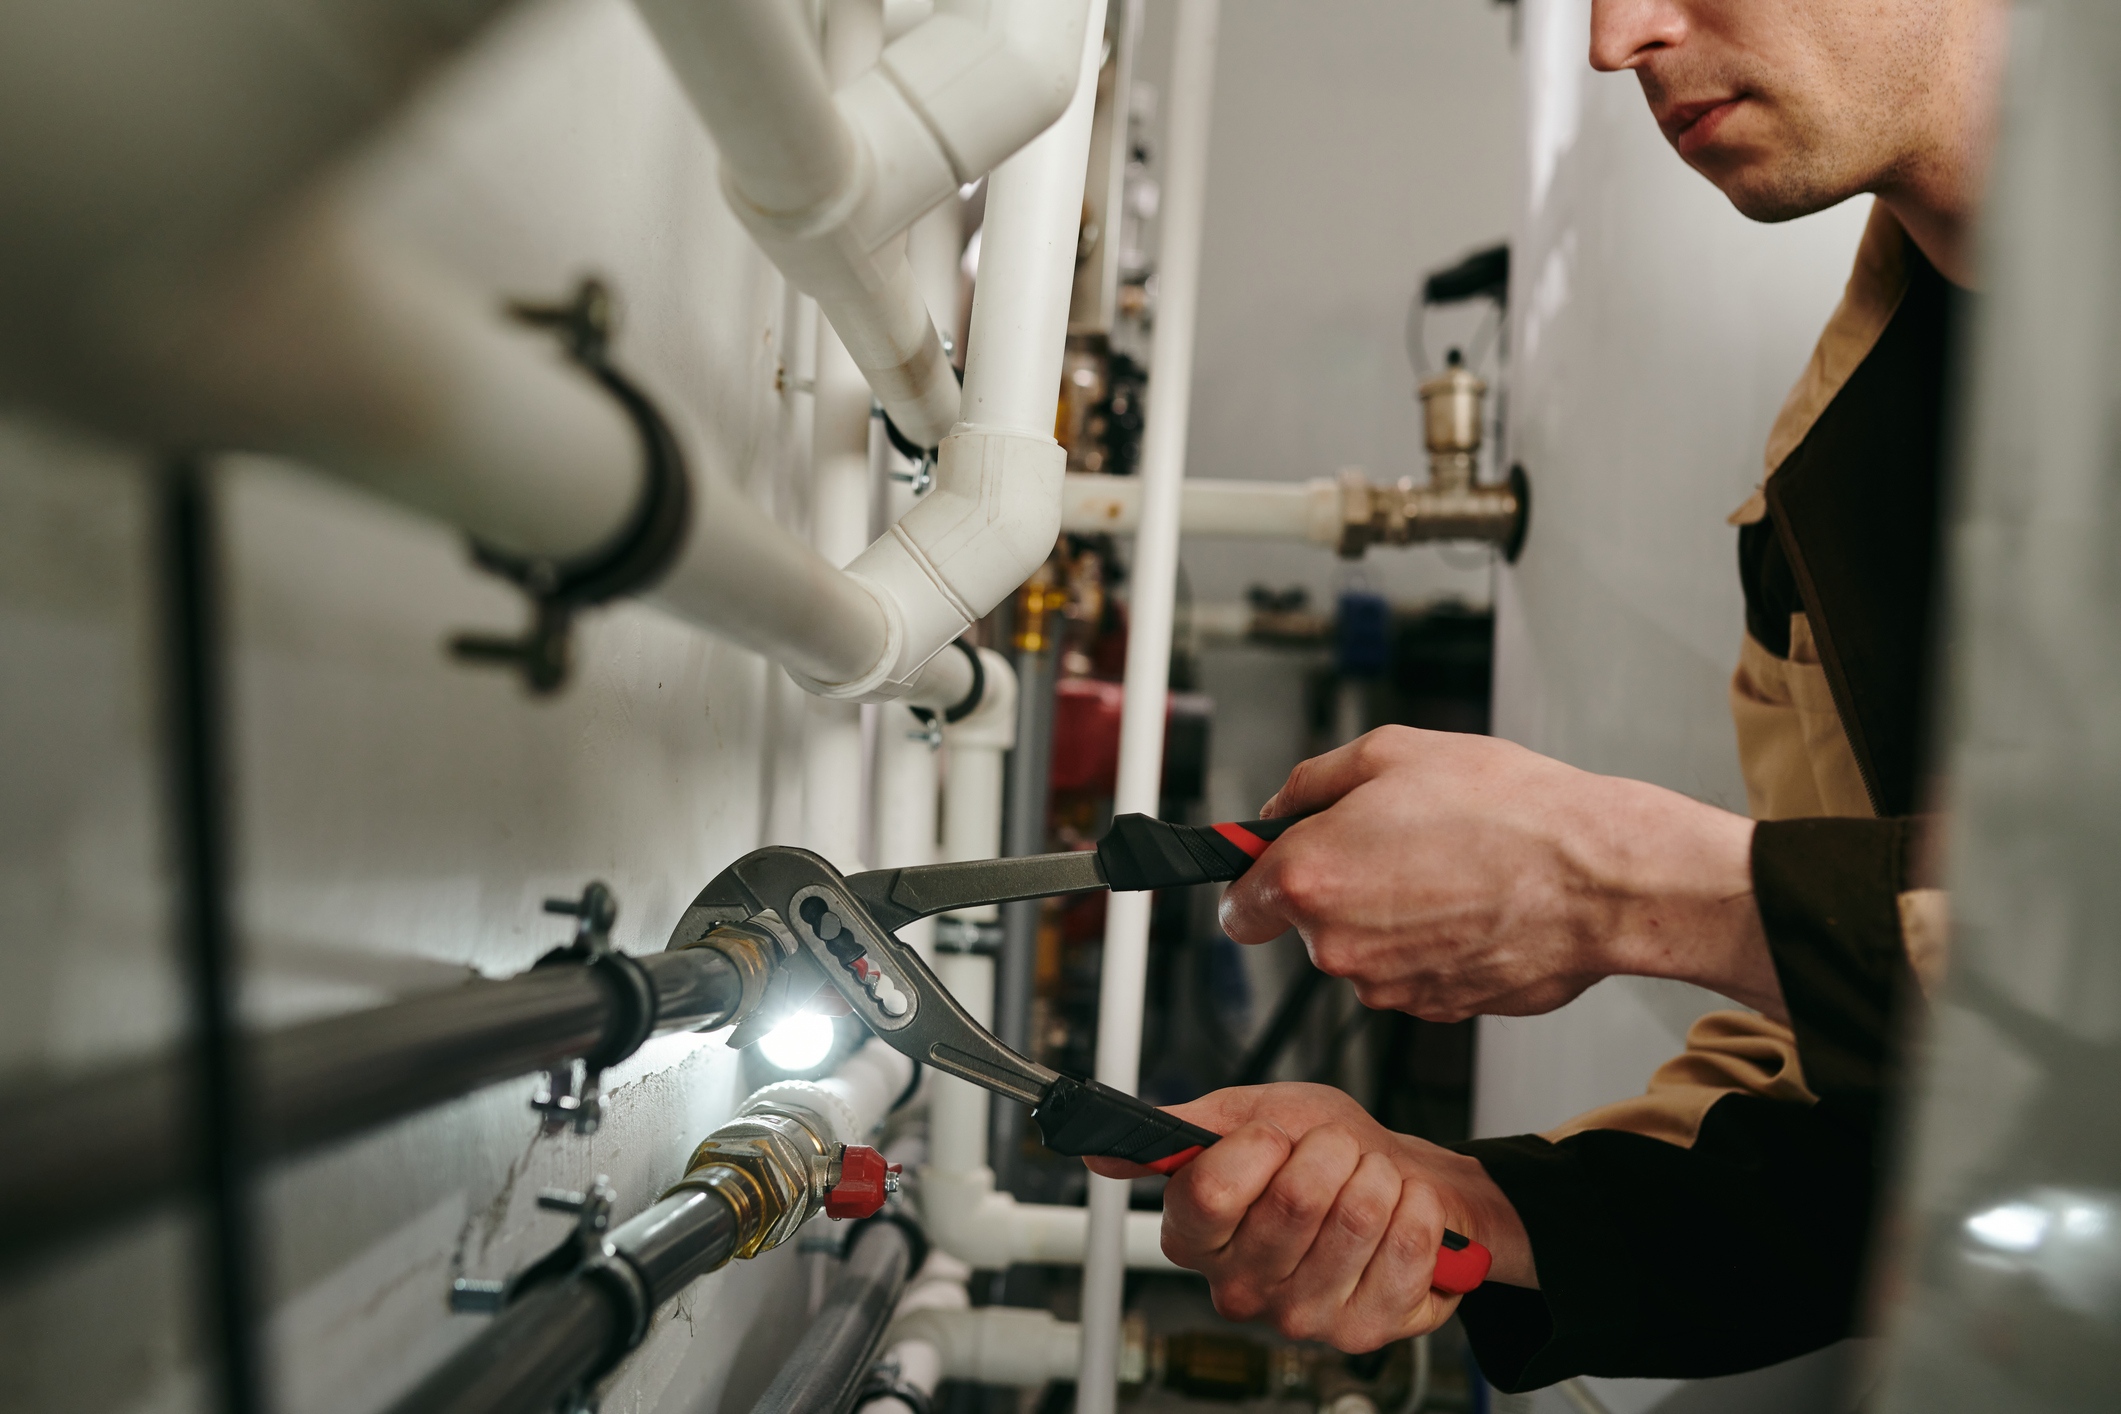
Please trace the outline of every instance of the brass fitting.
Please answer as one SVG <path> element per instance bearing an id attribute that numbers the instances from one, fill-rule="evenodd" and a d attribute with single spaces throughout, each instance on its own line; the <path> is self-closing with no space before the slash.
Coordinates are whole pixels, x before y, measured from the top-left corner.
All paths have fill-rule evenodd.
<path id="1" fill-rule="evenodd" d="M 733 1028 L 727 1043 L 738 1050 L 756 1041 L 806 1000 L 810 989 L 802 985 L 798 975 L 809 974 L 811 987 L 817 982 L 807 965 L 790 966 L 801 957 L 795 940 L 775 918 L 765 915 L 741 922 L 721 924 L 685 947 L 715 949 L 728 958 L 741 979 L 740 1003 L 728 1023 Z"/>
<path id="2" fill-rule="evenodd" d="M 724 1197 L 738 1215 L 740 1237 L 734 1256 L 747 1259 L 787 1241 L 823 1204 L 838 1179 L 839 1144 L 826 1134 L 819 1118 L 798 1108 L 754 1098 L 737 1117 L 708 1135 L 688 1159 L 686 1176 L 668 1192 L 705 1188 Z"/>
<path id="3" fill-rule="evenodd" d="M 1342 535 L 1337 551 L 1343 558 L 1358 559 L 1373 544 L 1401 545 L 1446 540 L 1485 542 L 1499 546 L 1512 561 L 1522 543 L 1529 492 L 1521 468 L 1512 467 L 1509 484 L 1498 486 L 1468 484 L 1457 486 L 1418 485 L 1408 478 L 1388 486 L 1370 484 L 1359 470 L 1344 470 L 1340 475 Z"/>
<path id="4" fill-rule="evenodd" d="M 1446 371 L 1420 384 L 1430 475 L 1425 485 L 1406 477 L 1389 486 L 1371 484 L 1358 469 L 1340 472 L 1341 537 L 1337 551 L 1343 558 L 1359 558 L 1373 544 L 1403 545 L 1431 541 L 1479 541 L 1502 547 L 1506 559 L 1514 561 L 1522 545 L 1528 517 L 1529 489 L 1522 468 L 1513 466 L 1505 486 L 1478 485 L 1474 478 L 1483 437 L 1482 424 L 1486 383 L 1463 366 L 1455 349 Z"/>

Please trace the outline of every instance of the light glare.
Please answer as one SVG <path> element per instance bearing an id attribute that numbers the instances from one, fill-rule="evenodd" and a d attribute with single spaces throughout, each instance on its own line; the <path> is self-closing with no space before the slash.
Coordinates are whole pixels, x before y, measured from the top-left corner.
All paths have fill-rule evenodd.
<path id="1" fill-rule="evenodd" d="M 1995 1249 L 2012 1252 L 2030 1252 L 2042 1243 L 2050 1224 L 2050 1214 L 2041 1207 L 2022 1202 L 2001 1205 L 1972 1215 L 1965 1222 L 1966 1231 L 1978 1242 Z"/>
<path id="2" fill-rule="evenodd" d="M 800 1012 L 781 1022 L 759 1042 L 762 1053 L 771 1064 L 784 1071 L 795 1072 L 812 1069 L 825 1059 L 835 1039 L 835 1027 L 831 1018 L 808 1012 Z"/>

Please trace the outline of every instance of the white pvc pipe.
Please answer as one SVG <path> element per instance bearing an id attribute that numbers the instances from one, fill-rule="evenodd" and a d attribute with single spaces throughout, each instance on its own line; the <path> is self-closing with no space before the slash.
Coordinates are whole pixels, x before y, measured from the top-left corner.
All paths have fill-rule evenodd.
<path id="1" fill-rule="evenodd" d="M 967 352 L 964 421 L 939 446 L 935 487 L 849 567 L 894 614 L 894 648 L 872 672 L 852 681 L 805 680 L 804 687 L 820 695 L 875 700 L 901 695 L 921 666 L 1018 587 L 1046 558 L 1058 533 L 1058 501 L 1066 455 L 1052 436 L 1095 94 L 1104 0 L 1091 0 L 1075 97 L 1058 122 L 996 171 L 990 180 L 982 248 L 982 276 L 975 293 Z"/>
<path id="2" fill-rule="evenodd" d="M 1320 478 L 1297 482 L 1186 479 L 1182 490 L 1180 520 L 1183 535 L 1290 540 L 1337 548 L 1342 532 L 1339 486 L 1333 479 Z M 1066 532 L 1133 534 L 1140 524 L 1144 482 L 1138 477 L 1072 473 L 1064 478 L 1061 525 Z"/>
<path id="3" fill-rule="evenodd" d="M 944 728 L 943 860 L 947 862 L 995 857 L 999 852 L 1005 755 L 1014 743 L 1017 697 L 1014 667 L 992 650 L 980 649 L 986 688 L 977 709 L 961 721 Z M 932 1167 L 949 1172 L 986 1171 L 988 1119 L 992 1103 L 987 1091 L 959 1078 L 937 1075 L 931 1095 L 930 1160 Z M 938 979 L 982 1025 L 991 1027 L 994 991 L 994 959 L 965 950 L 938 955 Z M 993 904 L 952 913 L 959 923 L 993 922 L 998 912 Z"/>
<path id="4" fill-rule="evenodd" d="M 871 538 L 869 522 L 873 497 L 870 425 L 871 390 L 856 359 L 821 311 L 817 316 L 810 499 L 811 544 L 830 566 L 843 566 L 859 554 Z M 865 768 L 860 704 L 813 697 L 805 705 L 804 845 L 848 873 L 867 867 L 860 854 L 869 780 Z M 826 0 L 821 50 L 828 79 L 836 87 L 874 68 L 883 46 L 883 16 L 880 0 Z"/>
<path id="5" fill-rule="evenodd" d="M 854 1051 L 831 1075 L 816 1083 L 848 1105 L 860 1136 L 866 1137 L 881 1126 L 894 1104 L 903 1096 L 915 1077 L 911 1060 L 873 1037 Z"/>
<path id="6" fill-rule="evenodd" d="M 922 445 L 935 446 L 958 418 L 958 389 L 896 237 L 961 183 L 978 178 L 1053 122 L 1075 92 L 1087 0 L 942 0 L 931 17 L 891 44 L 881 60 L 834 95 L 794 5 L 743 0 L 639 0 L 640 8 L 723 154 L 723 184 L 731 206 L 782 271 L 816 298 L 902 431 Z"/>
<path id="7" fill-rule="evenodd" d="M 903 1293 L 895 1312 L 898 1319 L 918 1313 L 963 1311 L 969 1307 L 968 1283 L 973 1268 L 939 1248 L 931 1248 L 928 1258 Z M 943 1379 L 942 1352 L 933 1342 L 917 1334 L 909 1339 L 895 1339 L 887 1329 L 878 1366 L 897 1371 L 896 1385 L 931 1397 Z M 887 1396 L 865 1403 L 862 1414 L 918 1414 L 912 1404 L 896 1396 Z"/>
<path id="8" fill-rule="evenodd" d="M 1081 1260 L 1087 1221 L 1081 1208 L 1023 1204 L 996 1189 L 986 1147 L 991 1099 L 986 1091 L 957 1078 L 936 1075 L 930 1093 L 930 1156 L 922 1178 L 922 1209 L 927 1231 L 940 1248 L 986 1269 L 1019 1262 L 1070 1263 Z M 944 860 L 988 858 L 999 853 L 1005 754 L 1014 745 L 1017 688 L 1013 668 L 1001 654 L 979 649 L 987 687 L 977 711 L 945 729 Z M 992 1024 L 995 964 L 991 956 L 953 951 L 935 959 L 939 980 L 982 1025 Z M 1135 1214 L 1126 1226 L 1125 1259 L 1130 1266 L 1171 1269 L 1160 1247 L 1160 1220 L 1153 1214 Z M 997 909 L 989 905 L 952 915 L 968 922 L 993 921 Z"/>
<path id="9" fill-rule="evenodd" d="M 939 1378 L 1034 1389 L 1054 1379 L 1075 1380 L 1080 1359 L 1081 1327 L 1058 1320 L 1049 1310 L 992 1306 L 974 1309 L 930 1307 L 904 1311 L 891 1325 L 884 1340 L 887 1347 L 918 1341 L 934 1349 Z"/>
<path id="10" fill-rule="evenodd" d="M 1115 812 L 1157 813 L 1164 734 L 1213 90 L 1219 0 L 1180 0 L 1174 41 L 1159 254 L 1159 307 L 1153 340 L 1141 470 L 1143 498 L 1130 575 L 1131 599 Z M 1083 1355 L 1077 1414 L 1113 1414 L 1116 1403 L 1128 1182 L 1091 1176 L 1088 1197 L 1089 1232 L 1083 1283 Z M 1095 1078 L 1132 1094 L 1138 1085 L 1150 894 L 1114 893 L 1108 908 L 1101 974 Z"/>
<path id="11" fill-rule="evenodd" d="M 982 1269 L 1002 1269 L 1014 1263 L 1070 1265 L 1084 1261 L 1088 1216 L 1082 1207 L 1022 1203 L 995 1188 L 993 1171 L 984 1164 L 970 1170 L 946 1169 L 932 1162 L 921 1171 L 920 1204 L 924 1229 L 938 1247 Z M 1177 1270 L 1161 1250 L 1161 1215 L 1150 1212 L 1125 1214 L 1122 1253 L 1126 1267 L 1145 1270 Z M 984 1133 L 985 1109 L 980 1110 L 979 1126 Z"/>
<path id="12" fill-rule="evenodd" d="M 343 196 L 324 187 L 213 256 L 176 266 L 103 312 L 104 338 L 95 345 L 94 374 L 67 399 L 94 425 L 161 443 L 269 453 L 301 460 L 402 504 L 442 518 L 505 550 L 565 558 L 596 548 L 618 531 L 640 491 L 642 453 L 633 426 L 610 396 L 564 360 L 553 338 L 499 318 L 493 300 L 355 220 Z"/>
<path id="13" fill-rule="evenodd" d="M 939 787 L 937 752 L 930 743 L 926 728 L 902 702 L 880 705 L 873 758 L 872 808 L 873 867 L 883 870 L 932 864 L 937 860 Z M 897 936 L 932 963 L 935 920 L 930 917 L 902 927 Z"/>

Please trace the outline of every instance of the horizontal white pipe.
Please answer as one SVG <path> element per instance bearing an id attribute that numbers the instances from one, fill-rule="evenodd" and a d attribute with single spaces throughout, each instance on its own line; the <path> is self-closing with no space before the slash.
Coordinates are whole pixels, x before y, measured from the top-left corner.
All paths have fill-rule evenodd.
<path id="1" fill-rule="evenodd" d="M 0 45 L 0 301 L 0 399 L 30 401 L 99 426 L 110 318 L 121 316 L 129 285 L 165 280 L 171 268 L 233 238 L 384 117 L 419 77 L 470 38 L 508 0 L 383 0 L 356 6 L 306 4 L 297 9 L 227 0 L 180 4 L 78 0 L 74 3 L 8 5 Z"/>
<path id="2" fill-rule="evenodd" d="M 871 1036 L 829 1076 L 815 1083 L 847 1105 L 859 1140 L 873 1133 L 883 1122 L 913 1080 L 913 1061 Z"/>
<path id="3" fill-rule="evenodd" d="M 310 197 L 239 244 L 161 284 L 137 286 L 108 319 L 92 385 L 78 390 L 83 421 L 161 445 L 193 445 L 287 456 L 513 552 L 568 558 L 605 545 L 634 508 L 643 480 L 639 433 L 608 393 L 562 357 L 552 337 L 498 317 L 490 297 L 367 229 L 328 191 Z M 685 619 L 810 675 L 842 678 L 868 669 L 893 646 L 892 619 L 874 593 L 846 576 L 695 455 L 689 536 L 672 567 L 646 597 Z M 953 706 L 971 689 L 970 669 L 954 653 L 908 684 L 909 701 Z"/>
<path id="4" fill-rule="evenodd" d="M 924 1229 L 940 1248 L 982 1269 L 1002 1269 L 1013 1263 L 1074 1265 L 1083 1261 L 1087 1224 L 1086 1208 L 1023 1203 L 995 1188 L 993 1172 L 984 1166 L 969 1170 L 946 1169 L 932 1163 L 922 1168 L 919 1200 Z M 1161 1248 L 1162 1216 L 1156 1212 L 1130 1212 L 1125 1215 L 1123 1251 L 1125 1266 L 1138 1269 L 1176 1270 Z"/>
<path id="5" fill-rule="evenodd" d="M 1185 479 L 1181 493 L 1180 522 L 1183 535 L 1293 540 L 1336 548 L 1343 534 L 1338 483 L 1326 478 L 1297 482 Z M 1141 520 L 1143 485 L 1141 478 L 1075 473 L 1064 477 L 1061 524 L 1064 532 L 1134 534 Z"/>
<path id="6" fill-rule="evenodd" d="M 553 336 L 510 324 L 489 298 L 358 223 L 335 194 L 319 191 L 226 250 L 132 289 L 105 317 L 97 379 L 77 391 L 86 421 L 149 441 L 290 456 L 441 519 L 506 550 L 565 558 L 594 549 L 612 538 L 638 498 L 642 475 L 641 440 L 616 401 L 562 356 Z"/>
<path id="7" fill-rule="evenodd" d="M 917 1341 L 935 1349 L 939 1378 L 1034 1389 L 1055 1379 L 1074 1380 L 1080 1360 L 1081 1327 L 1058 1320 L 1049 1310 L 989 1306 L 975 1309 L 921 1309 L 905 1311 L 894 1320 L 885 1337 L 886 1347 Z"/>

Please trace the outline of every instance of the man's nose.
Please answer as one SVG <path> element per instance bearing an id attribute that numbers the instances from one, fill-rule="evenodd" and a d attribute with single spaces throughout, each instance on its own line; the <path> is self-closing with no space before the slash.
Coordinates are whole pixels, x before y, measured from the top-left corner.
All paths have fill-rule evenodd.
<path id="1" fill-rule="evenodd" d="M 1685 6 L 1677 0 L 1593 0 L 1589 60 L 1594 69 L 1608 73 L 1634 67 L 1652 52 L 1677 46 L 1687 34 Z"/>

